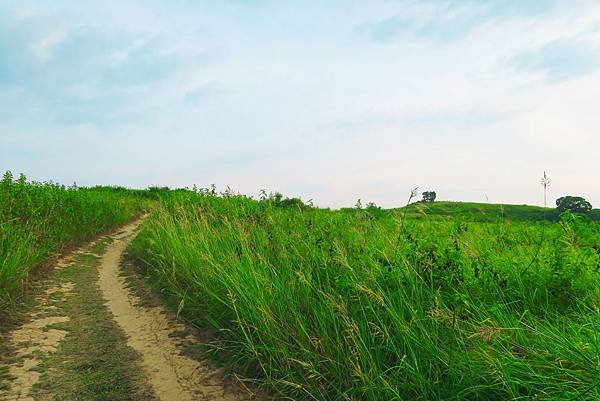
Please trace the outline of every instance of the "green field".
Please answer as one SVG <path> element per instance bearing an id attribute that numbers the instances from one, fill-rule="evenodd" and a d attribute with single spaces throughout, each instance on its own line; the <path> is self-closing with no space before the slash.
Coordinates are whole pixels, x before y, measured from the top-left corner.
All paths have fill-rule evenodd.
<path id="1" fill-rule="evenodd" d="M 241 196 L 222 197 L 190 193 L 164 199 L 134 243 L 133 251 L 163 290 L 173 295 L 182 313 L 198 325 L 211 327 L 220 333 L 214 349 L 236 361 L 237 368 L 284 398 L 329 400 L 417 400 L 596 399 L 600 396 L 599 379 L 600 375 L 597 331 L 600 288 L 600 225 L 578 215 L 563 215 L 560 222 L 515 221 L 494 216 L 492 222 L 468 221 L 477 205 L 467 204 L 463 215 L 412 216 L 417 207 L 388 211 L 345 210 L 341 212 L 255 201 Z"/>
<path id="2" fill-rule="evenodd" d="M 207 352 L 236 374 L 280 399 L 309 400 L 563 400 L 600 398 L 600 341 L 598 337 L 600 294 L 600 224 L 587 217 L 568 213 L 556 217 L 554 210 L 525 206 L 450 203 L 418 204 L 388 211 L 375 208 L 334 210 L 314 208 L 298 202 L 267 198 L 260 201 L 243 196 L 199 191 L 156 189 L 141 192 L 115 188 L 67 188 L 53 184 L 31 183 L 6 175 L 0 186 L 0 300 L 3 309 L 26 288 L 27 277 L 55 252 L 117 226 L 148 210 L 150 214 L 130 248 L 141 271 L 185 319 L 214 333 Z"/>

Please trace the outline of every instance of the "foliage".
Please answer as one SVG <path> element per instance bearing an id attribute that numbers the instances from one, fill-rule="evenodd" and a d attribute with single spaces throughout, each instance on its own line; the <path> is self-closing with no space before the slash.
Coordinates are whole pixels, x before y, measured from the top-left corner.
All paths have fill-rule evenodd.
<path id="1" fill-rule="evenodd" d="M 372 213 L 362 208 L 333 211 L 311 208 L 280 208 L 276 202 L 257 201 L 241 196 L 220 197 L 204 193 L 180 193 L 164 198 L 133 244 L 133 251 L 164 290 L 176 297 L 182 313 L 199 325 L 210 326 L 221 334 L 214 349 L 228 354 L 245 373 L 287 399 L 346 400 L 415 400 L 598 399 L 600 370 L 597 332 L 600 295 L 600 225 L 566 212 L 558 223 L 506 220 L 499 211 L 490 222 L 470 221 L 453 216 L 433 218 L 404 217 L 407 209 Z"/>
<path id="2" fill-rule="evenodd" d="M 562 213 L 562 212 L 567 211 L 578 213 L 586 213 L 592 210 L 592 205 L 582 197 L 572 196 L 565 196 L 556 200 L 557 210 Z"/>
<path id="3" fill-rule="evenodd" d="M 141 212 L 143 197 L 139 193 L 122 188 L 100 187 L 89 189 L 75 186 L 69 187 L 51 183 L 28 182 L 23 174 L 16 181 L 11 173 L 7 171 L 0 182 L 0 313 L 17 295 L 32 269 L 63 248 L 80 241 L 91 238 L 100 232 L 106 231 L 125 222 Z"/>
<path id="4" fill-rule="evenodd" d="M 267 195 L 265 190 L 262 190 L 260 198 L 262 202 L 265 202 L 275 207 L 287 208 L 305 209 L 312 206 L 310 204 L 306 204 L 299 198 L 292 198 L 284 197 L 280 192 L 271 193 Z M 229 193 L 228 196 L 232 196 Z"/>
<path id="5" fill-rule="evenodd" d="M 33 268 L 64 247 L 121 224 L 151 204 L 153 211 L 131 249 L 163 291 L 175 298 L 180 312 L 199 326 L 209 326 L 219 334 L 213 348 L 235 362 L 236 368 L 283 399 L 330 400 L 413 400 L 600 399 L 600 343 L 597 333 L 600 298 L 600 224 L 591 221 L 598 211 L 585 214 L 526 206 L 439 202 L 419 203 L 388 211 L 372 203 L 338 211 L 315 208 L 308 202 L 263 191 L 259 201 L 227 191 L 218 194 L 215 186 L 198 190 L 155 187 L 141 191 L 119 187 L 69 188 L 57 184 L 29 182 L 22 176 L 16 180 L 7 172 L 0 184 L 0 308 L 15 298 Z"/>
<path id="6" fill-rule="evenodd" d="M 436 198 L 437 195 L 435 191 L 426 191 L 422 193 L 422 202 L 434 202 Z"/>

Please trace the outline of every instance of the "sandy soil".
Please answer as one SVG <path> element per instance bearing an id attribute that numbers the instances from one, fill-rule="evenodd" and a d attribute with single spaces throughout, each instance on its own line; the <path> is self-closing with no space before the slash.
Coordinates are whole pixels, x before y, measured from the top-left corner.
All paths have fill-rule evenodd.
<path id="1" fill-rule="evenodd" d="M 11 382 L 10 390 L 0 396 L 7 401 L 35 401 L 30 395 L 32 388 L 39 380 L 40 374 L 36 369 L 45 355 L 56 352 L 58 346 L 67 334 L 67 331 L 50 328 L 54 324 L 70 321 L 68 316 L 60 316 L 55 314 L 56 307 L 51 304 L 51 297 L 57 293 L 62 294 L 62 299 L 70 295 L 74 287 L 73 282 L 48 287 L 44 293 L 37 297 L 38 305 L 30 314 L 31 320 L 10 333 L 8 337 L 9 345 L 16 350 L 17 361 L 9 366 L 9 374 L 17 379 Z M 57 267 L 62 265 L 58 263 Z"/>
<path id="2" fill-rule="evenodd" d="M 182 331 L 184 327 L 170 319 L 162 307 L 141 307 L 139 300 L 131 291 L 126 288 L 125 279 L 119 275 L 119 262 L 130 238 L 134 235 L 138 222 L 126 227 L 122 233 L 114 237 L 115 241 L 109 245 L 101 260 L 99 283 L 108 307 L 113 314 L 118 324 L 128 337 L 128 345 L 141 355 L 141 364 L 158 398 L 164 401 L 220 400 L 233 401 L 243 399 L 235 389 L 227 388 L 220 376 L 220 372 L 182 354 L 183 339 L 179 338 L 174 334 Z"/>

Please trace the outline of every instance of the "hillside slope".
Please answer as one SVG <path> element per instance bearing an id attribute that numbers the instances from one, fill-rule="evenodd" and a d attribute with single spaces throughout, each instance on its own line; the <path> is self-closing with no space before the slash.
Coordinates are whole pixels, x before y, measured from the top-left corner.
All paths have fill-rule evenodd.
<path id="1" fill-rule="evenodd" d="M 414 203 L 403 208 L 395 209 L 405 211 L 408 216 L 417 218 L 428 216 L 437 216 L 453 218 L 461 218 L 471 221 L 498 221 L 506 219 L 516 221 L 536 221 L 549 220 L 554 221 L 558 219 L 559 215 L 556 209 L 527 205 L 495 204 L 463 202 L 446 202 L 420 203 Z M 594 209 L 587 215 L 593 220 L 600 220 L 600 209 Z"/>

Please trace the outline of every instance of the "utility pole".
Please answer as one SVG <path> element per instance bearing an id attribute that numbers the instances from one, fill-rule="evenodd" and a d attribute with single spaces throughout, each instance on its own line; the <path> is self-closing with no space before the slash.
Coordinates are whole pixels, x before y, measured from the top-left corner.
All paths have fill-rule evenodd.
<path id="1" fill-rule="evenodd" d="M 543 186 L 544 192 L 544 206 L 546 209 L 547 205 L 547 189 L 550 184 L 551 180 L 550 179 L 547 175 L 545 171 L 544 172 L 543 176 L 540 181 L 542 186 Z"/>

